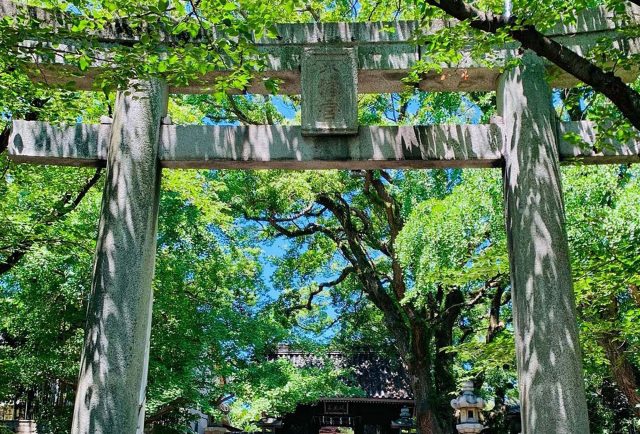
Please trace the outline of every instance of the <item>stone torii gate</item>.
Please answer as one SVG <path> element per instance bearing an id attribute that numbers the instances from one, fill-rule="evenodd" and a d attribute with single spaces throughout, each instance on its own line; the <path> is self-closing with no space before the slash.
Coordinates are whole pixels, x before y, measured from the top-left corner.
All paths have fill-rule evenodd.
<path id="1" fill-rule="evenodd" d="M 107 167 L 84 346 L 73 420 L 73 434 L 142 432 L 151 322 L 152 290 L 161 168 L 310 169 L 359 169 L 461 167 L 469 168 L 502 167 L 504 175 L 504 205 L 509 254 L 523 432 L 540 434 L 589 432 L 559 169 L 560 163 L 579 162 L 597 164 L 640 162 L 639 143 L 613 143 L 604 151 L 581 148 L 564 139 L 565 133 L 576 133 L 588 143 L 595 143 L 594 126 L 587 122 L 559 122 L 552 107 L 550 86 L 544 72 L 553 68 L 531 52 L 524 52 L 521 65 L 500 75 L 500 70 L 476 64 L 466 52 L 459 65 L 444 65 L 442 74 L 424 76 L 418 87 L 425 90 L 497 90 L 499 117 L 488 125 L 456 125 L 365 127 L 357 125 L 357 94 L 401 91 L 403 78 L 423 52 L 408 41 L 418 22 L 279 25 L 280 39 L 255 42 L 268 58 L 267 76 L 283 79 L 282 93 L 302 93 L 302 126 L 175 126 L 166 116 L 168 93 L 203 93 L 215 78 L 226 71 L 208 75 L 201 83 L 172 88 L 160 79 L 132 81 L 130 90 L 118 93 L 113 119 L 104 118 L 100 125 L 52 125 L 42 122 L 14 121 L 8 150 L 13 160 L 27 163 Z M 612 36 L 616 45 L 637 53 L 639 41 L 617 39 L 616 20 L 605 10 L 594 10 L 579 16 L 576 24 L 555 27 L 548 34 L 577 52 L 584 52 L 601 36 Z M 67 83 L 69 66 L 60 61 L 40 66 L 49 84 Z M 115 28 L 100 31 L 100 38 L 107 43 L 129 42 L 136 37 Z M 576 84 L 570 75 L 554 72 L 550 85 L 563 88 Z M 96 70 L 92 68 L 75 82 L 78 89 L 89 89 Z M 21 9 L 7 0 L 0 0 L 0 15 L 14 15 Z M 51 19 L 47 11 L 31 9 L 29 13 L 41 20 Z M 265 92 L 258 77 L 249 91 Z M 448 23 L 437 22 L 430 31 L 435 31 Z M 396 28 L 394 33 L 381 31 L 388 25 Z M 498 50 L 497 56 L 507 57 L 510 53 Z"/>

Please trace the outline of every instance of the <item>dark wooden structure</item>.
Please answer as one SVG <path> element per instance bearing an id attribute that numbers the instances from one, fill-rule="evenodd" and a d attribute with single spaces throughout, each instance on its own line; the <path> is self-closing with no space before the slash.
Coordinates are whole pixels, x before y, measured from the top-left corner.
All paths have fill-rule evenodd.
<path id="1" fill-rule="evenodd" d="M 333 363 L 336 367 L 348 369 L 354 373 L 345 378 L 346 383 L 358 387 L 364 392 L 364 396 L 352 397 L 329 397 L 323 398 L 313 405 L 298 405 L 295 411 L 282 417 L 283 427 L 275 430 L 277 434 L 317 434 L 321 432 L 330 432 L 329 427 L 342 428 L 339 432 L 349 432 L 349 428 L 356 434 L 385 434 L 398 433 L 391 429 L 391 422 L 399 418 L 401 407 L 408 406 L 413 413 L 414 402 L 408 376 L 402 364 L 376 353 L 364 352 L 349 355 L 337 352 L 329 353 L 323 358 L 291 350 L 283 345 L 272 358 L 287 358 L 296 367 L 320 366 L 325 363 Z"/>

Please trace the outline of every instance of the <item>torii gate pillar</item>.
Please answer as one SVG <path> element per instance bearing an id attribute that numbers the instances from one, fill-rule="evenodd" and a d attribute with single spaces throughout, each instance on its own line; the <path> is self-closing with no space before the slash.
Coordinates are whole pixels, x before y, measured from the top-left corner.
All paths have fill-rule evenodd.
<path id="1" fill-rule="evenodd" d="M 528 50 L 523 56 L 521 65 L 503 74 L 499 83 L 498 102 L 504 125 L 505 137 L 503 154 L 505 159 L 504 181 L 505 212 L 511 275 L 513 310 L 523 433 L 550 434 L 589 433 L 589 428 L 574 297 L 570 266 L 559 165 L 556 115 L 551 103 L 551 93 L 545 79 L 544 67 L 541 59 Z"/>
<path id="2" fill-rule="evenodd" d="M 132 81 L 130 90 L 118 93 L 107 159 L 107 171 L 101 210 L 92 286 L 87 315 L 87 324 L 72 427 L 72 434 L 126 434 L 141 433 L 143 426 L 153 292 L 152 287 L 156 248 L 156 229 L 159 203 L 160 173 L 158 154 L 158 142 L 161 119 L 166 114 L 167 90 L 163 81 Z"/>

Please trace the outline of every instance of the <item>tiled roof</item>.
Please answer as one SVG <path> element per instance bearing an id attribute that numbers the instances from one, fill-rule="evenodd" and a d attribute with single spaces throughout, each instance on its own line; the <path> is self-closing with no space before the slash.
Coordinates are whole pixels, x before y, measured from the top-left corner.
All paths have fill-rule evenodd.
<path id="1" fill-rule="evenodd" d="M 287 359 L 295 366 L 300 368 L 307 367 L 322 367 L 328 358 L 336 367 L 341 369 L 350 368 L 354 374 L 355 386 L 360 387 L 365 393 L 367 399 L 413 400 L 413 395 L 408 374 L 400 361 L 392 360 L 380 354 L 371 352 L 363 352 L 352 354 L 345 354 L 337 352 L 330 352 L 323 357 L 297 351 L 293 351 L 282 345 L 270 359 Z M 350 383 L 353 381 L 345 380 Z"/>

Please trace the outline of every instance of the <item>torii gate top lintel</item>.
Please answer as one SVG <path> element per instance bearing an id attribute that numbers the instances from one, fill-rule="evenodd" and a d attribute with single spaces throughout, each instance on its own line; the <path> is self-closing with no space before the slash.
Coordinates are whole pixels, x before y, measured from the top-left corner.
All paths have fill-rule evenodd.
<path id="1" fill-rule="evenodd" d="M 265 69 L 258 72 L 246 91 L 257 94 L 270 92 L 265 87 L 263 78 L 268 77 L 280 80 L 279 92 L 283 94 L 301 94 L 300 73 L 304 48 L 323 46 L 355 48 L 357 60 L 358 93 L 382 93 L 399 92 L 407 88 L 404 79 L 418 61 L 428 58 L 428 50 L 412 41 L 415 35 L 420 34 L 427 38 L 446 27 L 455 26 L 458 21 L 452 20 L 433 20 L 426 29 L 419 21 L 302 23 L 276 25 L 277 38 L 256 38 L 255 45 L 265 56 Z M 498 75 L 509 49 L 518 45 L 504 47 L 496 47 L 481 63 L 472 56 L 470 47 L 465 50 L 460 61 L 455 64 L 441 64 L 442 71 L 424 74 L 416 85 L 420 89 L 430 91 L 496 91 Z M 565 46 L 581 54 L 585 53 L 602 38 L 611 38 L 614 47 L 624 49 L 631 53 L 640 51 L 640 41 L 619 38 L 620 21 L 613 12 L 602 7 L 579 12 L 572 23 L 559 23 L 545 33 Z M 57 55 L 53 64 L 49 61 L 41 63 L 37 71 L 33 71 L 33 79 L 51 84 L 68 86 L 72 81 L 77 89 L 92 90 L 95 77 L 106 66 L 96 63 L 83 72 L 66 64 L 63 55 Z M 89 32 L 88 36 L 108 47 L 119 44 L 129 45 L 139 40 L 143 30 L 132 30 L 125 21 L 116 21 L 109 27 Z M 0 16 L 14 16 L 25 13 L 55 29 L 66 26 L 65 15 L 57 14 L 39 8 L 19 6 L 11 0 L 0 0 Z M 201 93 L 210 91 L 218 78 L 230 72 L 221 70 L 208 73 L 188 85 L 169 85 L 169 93 Z M 552 87 L 572 87 L 579 82 L 572 76 L 548 63 Z M 630 5 L 628 16 L 632 23 L 640 23 L 640 7 Z M 169 49 L 177 38 L 168 29 L 162 39 Z M 624 80 L 632 81 L 637 75 L 638 71 L 618 71 Z M 194 43 L 204 39 L 204 35 L 189 39 Z M 216 38 L 215 27 L 206 38 Z M 64 41 L 69 48 L 73 49 L 73 41 Z"/>
<path id="2" fill-rule="evenodd" d="M 260 75 L 283 79 L 282 93 L 302 93 L 302 127 L 266 126 L 229 127 L 160 125 L 158 158 L 163 166 L 177 168 L 280 168 L 303 169 L 351 168 L 495 167 L 502 163 L 503 135 L 500 118 L 490 125 L 445 125 L 402 127 L 359 127 L 357 123 L 357 93 L 394 92 L 405 88 L 402 80 L 425 51 L 411 41 L 421 24 L 410 20 L 390 23 L 328 23 L 282 24 L 277 27 L 278 39 L 259 39 L 255 43 L 266 56 L 268 66 Z M 14 122 L 9 152 L 16 161 L 66 165 L 105 165 L 110 131 L 109 119 L 100 125 L 55 126 L 42 123 Z M 607 149 L 594 151 L 595 129 L 589 122 L 559 123 L 557 128 L 560 160 L 568 162 L 579 160 L 588 163 L 635 162 L 639 153 L 637 143 L 609 143 Z M 417 87 L 428 90 L 498 90 L 499 67 L 510 51 L 507 47 L 495 50 L 493 67 L 480 64 L 467 51 L 458 65 L 444 65 L 441 73 L 424 76 Z M 601 38 L 610 37 L 616 46 L 625 46 L 631 52 L 640 51 L 640 42 L 619 38 L 619 21 L 612 12 L 600 8 L 581 12 L 572 24 L 559 24 L 546 33 L 581 53 Z M 65 17 L 37 8 L 24 8 L 8 0 L 0 0 L 0 14 L 6 15 L 28 14 L 57 28 L 65 26 Z M 123 21 L 89 35 L 106 44 L 130 44 L 140 38 Z M 62 57 L 56 57 L 53 63 L 41 64 L 33 80 L 45 80 L 52 85 L 69 82 L 69 68 Z M 199 83 L 184 87 L 167 86 L 169 92 L 202 92 L 225 70 L 202 77 Z M 89 89 L 101 65 L 96 65 L 75 78 L 78 89 Z M 550 74 L 552 86 L 569 86 L 576 83 L 567 74 Z M 422 32 L 430 34 L 456 22 L 439 20 Z M 564 139 L 566 131 L 576 134 L 590 146 L 579 146 Z M 250 90 L 262 92 L 263 81 L 259 75 Z M 632 19 L 640 21 L 640 13 L 632 8 Z M 628 71 L 627 79 L 636 78 L 637 71 Z M 170 47 L 173 37 L 169 35 L 164 37 Z"/>

